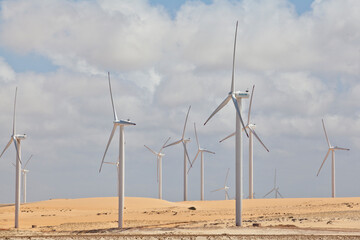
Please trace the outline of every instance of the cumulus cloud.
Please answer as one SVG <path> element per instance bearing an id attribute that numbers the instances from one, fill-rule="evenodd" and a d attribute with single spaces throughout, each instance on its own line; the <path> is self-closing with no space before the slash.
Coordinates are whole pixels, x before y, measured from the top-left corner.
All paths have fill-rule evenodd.
<path id="1" fill-rule="evenodd" d="M 23 154 L 35 153 L 32 174 L 34 195 L 29 194 L 29 199 L 38 200 L 54 197 L 109 196 L 116 194 L 116 187 L 108 183 L 116 180 L 114 168 L 105 168 L 103 175 L 96 174 L 112 127 L 112 114 L 106 71 L 111 71 L 114 97 L 119 117 L 137 122 L 137 127 L 126 128 L 127 195 L 156 197 L 156 170 L 152 157 L 142 145 L 146 144 L 158 148 L 169 135 L 175 140 L 180 137 L 188 106 L 192 105 L 186 135 L 194 139 L 193 122 L 197 123 L 202 145 L 216 152 L 216 160 L 207 165 L 208 186 L 217 187 L 217 182 L 222 180 L 228 166 L 234 168 L 233 139 L 218 145 L 218 140 L 234 131 L 235 112 L 231 104 L 223 109 L 203 128 L 203 122 L 226 96 L 230 88 L 235 21 L 239 21 L 235 71 L 236 89 L 245 90 L 256 84 L 251 121 L 257 124 L 258 133 L 271 150 L 268 154 L 255 142 L 257 194 L 266 191 L 263 183 L 272 178 L 273 168 L 277 167 L 283 179 L 293 179 L 281 182 L 284 196 L 298 197 L 328 196 L 328 191 L 314 192 L 301 186 L 316 181 L 326 187 L 326 170 L 322 179 L 315 179 L 314 175 L 326 149 L 320 118 L 325 119 L 329 133 L 334 141 L 353 150 L 340 156 L 351 170 L 360 145 L 359 98 L 360 54 L 359 15 L 356 11 L 360 6 L 357 0 L 343 0 L 314 1 L 309 11 L 299 16 L 290 2 L 285 0 L 261 0 L 225 1 L 215 0 L 208 5 L 199 1 L 186 1 L 172 19 L 163 7 L 153 6 L 146 0 L 132 1 L 101 0 L 95 1 L 33 1 L 1 1 L 0 45 L 8 50 L 24 54 L 35 53 L 44 57 L 59 67 L 56 71 L 48 73 L 29 72 L 17 73 L 6 62 L 5 55 L 0 60 L 0 107 L 3 113 L 0 118 L 1 144 L 5 145 L 10 135 L 14 89 L 18 85 L 18 129 L 29 134 L 23 149 Z M 181 185 L 177 191 L 174 185 L 181 184 L 182 148 L 173 147 L 165 150 L 164 175 L 168 180 L 164 187 L 165 199 L 181 200 Z M 13 176 L 9 159 L 0 163 L 5 173 L 0 175 L 0 183 Z M 115 161 L 117 157 L 117 137 L 115 137 L 107 158 Z M 343 196 L 359 195 L 342 182 Z M 189 176 L 196 186 L 198 166 L 194 167 Z M 190 187 L 190 197 L 196 199 L 197 187 Z M 197 150 L 193 140 L 189 145 L 190 156 Z M 0 201 L 13 201 L 10 195 L 0 195 Z M 244 118 L 247 114 L 248 100 L 243 100 Z M 14 152 L 9 151 L 4 157 L 12 160 Z M 244 155 L 244 169 L 247 167 L 247 151 Z M 207 198 L 221 198 L 221 196 L 206 194 Z M 244 137 L 244 150 L 248 142 Z M 232 171 L 230 180 L 235 179 Z M 0 188 L 8 189 L 3 183 Z M 51 190 L 57 185 L 57 191 Z M 83 178 L 89 179 L 85 184 Z"/>
<path id="2" fill-rule="evenodd" d="M 0 76 L 1 82 L 10 82 L 14 80 L 16 75 L 14 71 L 5 60 L 1 57 L 0 58 Z"/>

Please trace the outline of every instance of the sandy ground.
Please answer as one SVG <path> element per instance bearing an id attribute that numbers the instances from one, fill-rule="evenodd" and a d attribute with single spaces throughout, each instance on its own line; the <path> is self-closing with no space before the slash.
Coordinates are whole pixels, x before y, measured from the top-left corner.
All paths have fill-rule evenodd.
<path id="1" fill-rule="evenodd" d="M 20 230 L 14 229 L 14 206 L 0 205 L 0 238 L 13 239 L 27 237 L 53 239 L 57 238 L 74 239 L 80 236 L 95 239 L 112 239 L 120 236 L 126 239 L 225 239 L 235 238 L 240 239 L 360 239 L 360 198 L 341 198 L 329 199 L 325 198 L 317 199 L 256 199 L 243 201 L 243 227 L 235 227 L 235 200 L 217 201 L 204 201 L 170 202 L 156 199 L 127 197 L 125 201 L 124 230 L 117 229 L 117 198 L 113 198 L 59 199 L 23 204 L 21 208 L 20 223 Z"/>

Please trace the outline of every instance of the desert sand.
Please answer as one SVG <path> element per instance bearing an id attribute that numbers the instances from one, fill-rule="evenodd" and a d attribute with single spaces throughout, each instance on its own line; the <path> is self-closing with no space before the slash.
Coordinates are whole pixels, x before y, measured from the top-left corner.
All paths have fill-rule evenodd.
<path id="1" fill-rule="evenodd" d="M 323 239 L 360 239 L 360 198 L 334 198 L 274 199 L 263 199 L 243 200 L 243 227 L 235 227 L 235 200 L 171 202 L 156 199 L 127 197 L 125 201 L 124 230 L 117 229 L 117 197 L 105 198 L 59 199 L 21 204 L 20 226 L 19 230 L 13 228 L 14 222 L 14 205 L 0 205 L 0 238 L 8 238 L 13 239 L 26 237 L 49 238 L 72 238 L 79 237 L 111 239 L 118 235 L 128 239 L 166 238 L 171 239 L 191 238 L 205 239 L 209 238 L 228 239 L 233 237 L 245 239 L 318 239 L 319 235 Z"/>

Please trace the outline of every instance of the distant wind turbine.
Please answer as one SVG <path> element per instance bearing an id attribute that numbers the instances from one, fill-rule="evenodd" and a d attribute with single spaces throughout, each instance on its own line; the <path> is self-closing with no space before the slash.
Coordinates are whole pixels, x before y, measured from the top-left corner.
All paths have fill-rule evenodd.
<path id="1" fill-rule="evenodd" d="M 254 198 L 253 181 L 253 134 L 256 138 L 265 149 L 268 153 L 270 151 L 269 150 L 262 141 L 259 137 L 255 131 L 256 125 L 250 122 L 251 110 L 253 97 L 255 86 L 254 84 L 253 86 L 250 101 L 248 115 L 248 120 L 245 128 L 249 130 L 249 199 L 253 199 Z M 235 133 L 233 133 L 228 136 L 220 141 L 221 142 L 235 135 Z"/>
<path id="2" fill-rule="evenodd" d="M 156 152 L 147 146 L 145 144 L 144 146 L 151 152 L 156 156 L 157 156 L 157 172 L 158 190 L 158 198 L 161 199 L 162 199 L 162 158 L 165 154 L 162 153 L 162 151 L 165 146 L 170 139 L 170 136 L 165 142 L 158 152 Z"/>
<path id="3" fill-rule="evenodd" d="M 233 61 L 232 72 L 232 78 L 230 91 L 225 99 L 215 110 L 206 121 L 204 125 L 219 111 L 220 111 L 231 99 L 233 103 L 236 110 L 236 130 L 235 137 L 236 135 L 235 148 L 235 160 L 236 182 L 236 201 L 235 205 L 236 219 L 236 226 L 242 226 L 242 221 L 241 217 L 242 213 L 242 153 L 243 155 L 242 146 L 242 135 L 241 128 L 243 127 L 246 134 L 248 137 L 248 134 L 241 115 L 241 109 L 242 105 L 241 103 L 243 98 L 248 98 L 249 96 L 248 92 L 235 91 L 234 72 L 235 64 L 235 60 L 236 40 L 237 34 L 238 22 L 236 22 L 235 38 L 234 43 Z"/>
<path id="4" fill-rule="evenodd" d="M 120 137 L 119 152 L 118 175 L 118 195 L 119 201 L 118 212 L 118 227 L 123 229 L 123 217 L 124 201 L 125 171 L 125 152 L 124 129 L 125 126 L 130 126 L 137 125 L 129 120 L 119 120 L 117 116 L 114 104 L 111 87 L 110 77 L 110 73 L 108 73 L 108 78 L 111 100 L 113 110 L 114 118 L 113 124 L 114 125 L 104 153 L 99 171 L 100 173 L 102 168 L 106 154 L 115 132 L 117 127 L 120 126 Z"/>
<path id="5" fill-rule="evenodd" d="M 201 159 L 201 168 L 200 166 L 201 174 L 201 186 L 200 190 L 201 194 L 201 201 L 205 200 L 204 199 L 204 158 L 203 156 L 204 152 L 207 153 L 215 154 L 215 152 L 210 151 L 206 149 L 200 147 L 200 146 L 196 129 L 196 125 L 194 122 L 194 128 L 198 150 L 196 155 L 191 165 L 193 165 L 195 161 L 199 155 L 200 153 Z M 191 166 L 188 171 L 189 172 L 190 168 L 191 170 Z"/>
<path id="6" fill-rule="evenodd" d="M 228 193 L 229 187 L 227 185 L 227 181 L 229 173 L 230 168 L 228 168 L 228 169 L 225 180 L 224 185 L 224 187 L 211 191 L 212 192 L 214 192 L 224 190 L 225 194 L 225 200 L 229 200 L 230 198 Z"/>
<path id="7" fill-rule="evenodd" d="M 185 133 L 187 121 L 189 113 L 191 106 L 189 106 L 185 121 L 185 122 L 181 139 L 165 146 L 164 147 L 164 148 L 175 145 L 181 143 L 183 144 L 184 152 L 184 201 L 187 201 L 187 163 L 189 160 L 190 166 L 192 166 L 190 160 L 187 149 L 186 144 L 191 141 L 190 140 L 189 138 L 187 139 L 185 139 Z"/>
<path id="8" fill-rule="evenodd" d="M 332 197 L 335 198 L 335 151 L 338 150 L 344 150 L 348 151 L 351 149 L 336 146 L 334 147 L 331 145 L 325 128 L 324 120 L 322 118 L 322 123 L 326 139 L 328 146 L 329 147 L 326 155 L 318 171 L 317 176 L 318 176 L 330 152 L 332 153 Z"/>
<path id="9" fill-rule="evenodd" d="M 279 191 L 279 188 L 276 184 L 276 169 L 275 169 L 274 184 L 274 185 L 273 189 L 263 196 L 263 198 L 264 198 L 270 194 L 270 193 L 274 192 L 275 194 L 275 198 L 278 198 L 278 194 L 282 199 L 283 197 Z"/>
<path id="10" fill-rule="evenodd" d="M 19 222 L 20 204 L 21 174 L 21 140 L 25 140 L 26 138 L 26 134 L 16 134 L 16 104 L 17 92 L 17 88 L 16 86 L 15 95 L 14 105 L 13 122 L 13 126 L 12 135 L 10 140 L 3 151 L 0 156 L 0 158 L 11 144 L 13 141 L 15 146 L 16 154 L 16 167 L 15 196 L 15 228 L 19 228 Z"/>
<path id="11" fill-rule="evenodd" d="M 23 167 L 21 171 L 22 171 L 23 179 L 23 203 L 26 203 L 27 201 L 27 180 L 26 176 L 29 171 L 30 170 L 26 169 L 27 166 L 30 160 L 33 156 L 34 155 L 31 155 Z"/>

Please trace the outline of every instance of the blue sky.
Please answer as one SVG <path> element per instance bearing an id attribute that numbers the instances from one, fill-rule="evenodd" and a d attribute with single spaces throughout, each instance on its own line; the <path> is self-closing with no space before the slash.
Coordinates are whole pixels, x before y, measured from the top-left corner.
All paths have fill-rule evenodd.
<path id="1" fill-rule="evenodd" d="M 234 112 L 231 106 L 226 107 L 204 127 L 203 123 L 224 98 L 230 88 L 233 41 L 236 20 L 240 21 L 236 54 L 235 76 L 237 89 L 244 90 L 256 85 L 252 116 L 257 132 L 270 150 L 266 152 L 258 143 L 254 142 L 254 182 L 256 196 L 261 197 L 272 188 L 274 168 L 277 168 L 280 191 L 285 197 L 326 197 L 330 195 L 330 162 L 326 162 L 319 177 L 316 173 L 328 149 L 320 120 L 324 118 L 332 144 L 350 148 L 350 152 L 336 152 L 337 194 L 344 197 L 359 196 L 360 192 L 348 183 L 360 181 L 359 169 L 360 143 L 360 71 L 359 0 L 337 0 L 317 1 L 310 7 L 311 1 L 291 1 L 297 12 L 283 0 L 235 1 L 227 0 L 192 4 L 182 1 L 121 1 L 45 1 L 1 1 L 0 22 L 0 126 L 0 148 L 6 145 L 11 134 L 12 112 L 14 89 L 18 85 L 18 131 L 28 133 L 28 139 L 23 144 L 23 158 L 35 154 L 29 166 L 28 183 L 28 200 L 34 201 L 56 198 L 116 196 L 116 171 L 107 165 L 99 175 L 98 169 L 112 126 L 112 112 L 108 89 L 106 71 L 112 71 L 113 91 L 119 117 L 132 120 L 137 123 L 136 127 L 126 129 L 126 196 L 157 197 L 155 160 L 144 144 L 156 149 L 170 136 L 174 141 L 179 138 L 188 106 L 192 105 L 186 135 L 194 140 L 193 122 L 197 123 L 199 138 L 202 146 L 217 153 L 213 156 L 206 156 L 205 175 L 205 199 L 222 199 L 224 194 L 209 192 L 220 187 L 227 170 L 231 169 L 229 178 L 230 196 L 234 197 L 234 144 L 233 139 L 221 144 L 217 141 L 234 131 Z M 180 202 L 182 194 L 182 148 L 178 146 L 164 150 L 164 199 Z M 15 175 L 11 163 L 14 159 L 14 149 L 9 149 L 0 160 L 0 204 L 13 201 L 14 184 L 7 184 Z M 189 174 L 189 199 L 199 200 L 199 166 L 197 162 Z M 248 143 L 244 140 L 244 195 L 247 196 Z M 117 161 L 117 139 L 114 138 L 107 157 L 107 161 Z M 192 140 L 188 145 L 191 159 L 196 153 L 196 142 Z M 248 101 L 244 101 L 243 115 L 247 115 Z M 166 13 L 158 4 L 165 5 Z"/>
<path id="2" fill-rule="evenodd" d="M 167 11 L 172 15 L 170 16 L 175 16 L 177 11 L 178 11 L 185 1 L 183 0 L 175 0 L 171 1 L 165 0 L 150 0 L 150 3 L 154 5 L 161 5 L 165 7 Z M 311 4 L 314 0 L 291 0 L 288 2 L 291 2 L 295 7 L 298 14 L 302 14 L 307 11 L 311 10 Z M 213 1 L 210 0 L 203 0 L 202 2 L 209 4 Z"/>

